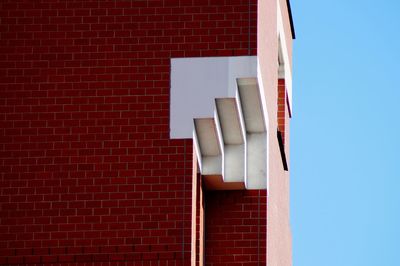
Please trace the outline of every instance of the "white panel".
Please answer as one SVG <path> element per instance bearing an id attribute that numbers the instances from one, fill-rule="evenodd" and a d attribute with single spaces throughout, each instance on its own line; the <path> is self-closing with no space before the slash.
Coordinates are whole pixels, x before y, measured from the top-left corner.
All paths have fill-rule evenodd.
<path id="1" fill-rule="evenodd" d="M 238 83 L 240 100 L 242 105 L 242 109 L 246 127 L 246 131 L 253 133 L 261 132 L 265 132 L 265 122 L 263 108 L 261 101 L 260 90 L 259 90 L 257 78 L 241 78 L 237 80 Z"/>
<path id="2" fill-rule="evenodd" d="M 239 56 L 237 57 L 214 57 L 192 58 L 175 58 L 171 59 L 171 88 L 170 111 L 170 137 L 173 139 L 192 138 L 193 122 L 193 118 L 198 118 L 213 117 L 214 107 L 214 98 L 235 97 L 236 87 L 236 78 L 257 76 L 257 60 L 256 56 Z"/>
<path id="3" fill-rule="evenodd" d="M 257 78 L 237 78 L 239 96 L 244 120 L 246 128 L 246 166 L 245 183 L 247 189 L 263 189 L 267 188 L 268 161 L 267 132 L 268 125 L 264 115 L 267 115 L 262 99 L 265 92 L 260 90 Z"/>
<path id="4" fill-rule="evenodd" d="M 195 128 L 193 128 L 193 144 L 195 148 L 196 155 L 198 162 L 200 173 L 203 171 L 202 164 L 202 156 L 200 150 L 200 146 L 199 142 Z"/>
<path id="5" fill-rule="evenodd" d="M 220 134 L 218 131 L 218 126 L 213 118 L 203 118 L 199 119 L 194 119 L 194 136 L 196 151 L 199 159 L 198 161 L 201 166 L 201 173 L 204 175 L 221 175 L 223 171 L 222 169 L 223 161 L 223 150 L 221 146 L 221 139 Z"/>
<path id="6" fill-rule="evenodd" d="M 245 182 L 245 152 L 246 152 L 244 143 L 241 145 L 225 145 L 224 149 L 224 182 Z"/>
<path id="7" fill-rule="evenodd" d="M 223 178 L 224 182 L 240 182 L 244 183 L 245 175 L 245 143 L 244 124 L 240 118 L 239 109 L 235 98 L 218 98 L 216 101 L 217 117 L 220 122 L 223 138 Z"/>
<path id="8" fill-rule="evenodd" d="M 244 142 L 244 134 L 242 134 L 242 126 L 240 123 L 240 119 L 239 117 L 237 103 L 235 98 L 217 98 L 216 101 L 216 105 L 217 111 L 221 126 L 224 143 L 228 145 L 243 144 Z"/>
<path id="9" fill-rule="evenodd" d="M 197 140 L 199 144 L 200 151 L 203 156 L 218 156 L 221 152 L 220 146 L 218 142 L 219 141 L 217 129 L 214 120 L 211 118 L 205 118 L 203 119 L 195 119 L 194 122 L 195 131 L 197 136 Z"/>
<path id="10" fill-rule="evenodd" d="M 252 134 L 247 134 L 247 166 L 248 164 L 247 172 L 246 189 L 263 189 L 267 188 L 267 159 L 267 133 L 254 133 Z"/>
<path id="11" fill-rule="evenodd" d="M 202 175 L 222 175 L 222 168 L 221 170 L 222 164 L 222 156 L 207 156 L 202 158 L 203 164 Z"/>

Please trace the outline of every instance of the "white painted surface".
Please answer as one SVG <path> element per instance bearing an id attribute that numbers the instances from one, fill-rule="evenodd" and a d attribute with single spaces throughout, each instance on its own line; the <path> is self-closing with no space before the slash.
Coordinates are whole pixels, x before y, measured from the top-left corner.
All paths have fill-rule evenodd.
<path id="1" fill-rule="evenodd" d="M 189 138 L 194 137 L 194 143 L 202 175 L 222 175 L 224 182 L 244 182 L 247 189 L 265 189 L 268 184 L 267 180 L 268 172 L 268 130 L 269 126 L 264 91 L 256 57 L 220 57 L 218 58 L 190 58 L 172 59 L 171 64 L 171 138 Z"/>
<path id="2" fill-rule="evenodd" d="M 267 191 L 267 195 L 269 192 L 269 184 L 270 170 L 269 165 L 270 159 L 270 141 L 269 132 L 270 126 L 269 121 L 269 117 L 266 99 L 265 94 L 266 90 L 265 90 L 263 81 L 261 73 L 260 63 L 258 58 L 257 63 L 257 74 L 258 86 L 260 91 L 262 107 L 264 115 L 264 121 L 266 129 L 266 144 L 265 142 L 266 148 L 265 154 L 266 158 L 266 166 L 265 164 L 266 169 L 267 169 L 265 174 L 266 176 L 266 184 L 265 184 Z"/>
<path id="3" fill-rule="evenodd" d="M 245 148 L 245 144 L 240 145 L 225 145 L 224 148 L 224 173 L 223 171 L 224 182 L 245 182 L 245 177 L 246 173 L 245 168 L 245 154 L 246 150 Z"/>
<path id="4" fill-rule="evenodd" d="M 238 80 L 238 86 L 240 102 L 246 129 L 246 155 L 245 153 L 246 165 L 245 184 L 247 189 L 267 189 L 268 161 L 267 153 L 268 155 L 268 138 L 267 130 L 268 126 L 266 116 L 267 112 L 264 108 L 262 98 L 264 98 L 264 93 L 261 89 L 257 78 L 242 78 Z"/>
<path id="5" fill-rule="evenodd" d="M 229 145 L 244 144 L 244 136 L 242 133 L 242 126 L 240 123 L 240 119 L 239 117 L 237 103 L 235 98 L 219 98 L 215 100 L 217 112 L 221 127 L 224 143 L 225 145 Z"/>
<path id="6" fill-rule="evenodd" d="M 199 160 L 199 164 L 201 167 L 201 173 L 204 175 L 222 175 L 223 157 L 223 150 L 220 145 L 220 135 L 214 118 L 203 118 L 199 119 L 194 119 L 194 135 L 196 151 Z"/>
<path id="7" fill-rule="evenodd" d="M 214 57 L 192 58 L 175 58 L 171 59 L 171 83 L 170 116 L 170 138 L 175 139 L 192 138 L 193 126 L 193 118 L 198 118 L 213 117 L 214 113 L 214 98 L 235 97 L 236 89 L 236 78 L 257 77 L 257 56 L 239 56 L 235 57 Z"/>
<path id="8" fill-rule="evenodd" d="M 267 164 L 267 136 L 266 132 L 263 133 L 247 133 L 247 164 L 248 165 L 247 172 L 246 189 L 267 189 L 267 171 L 268 173 Z"/>
<path id="9" fill-rule="evenodd" d="M 218 134 L 215 123 L 213 118 L 205 118 L 203 119 L 195 119 L 194 124 L 195 128 L 195 132 L 196 132 L 201 153 L 204 156 L 218 156 L 221 152 L 220 146 L 218 142 L 219 142 Z"/>
<path id="10" fill-rule="evenodd" d="M 242 106 L 243 116 L 245 121 L 246 131 L 254 133 L 266 132 L 265 121 L 262 103 L 261 102 L 261 96 L 258 84 L 257 78 L 255 77 L 253 78 L 244 78 L 238 79 L 238 83 L 239 89 L 240 99 Z"/>
<path id="11" fill-rule="evenodd" d="M 240 115 L 238 111 L 239 109 L 235 98 L 219 98 L 215 100 L 217 112 L 216 113 L 216 118 L 219 122 L 222 134 L 223 150 L 223 178 L 224 182 L 245 182 L 245 165 L 244 161 L 245 157 L 245 133 L 243 135 L 244 123 L 241 124 Z"/>

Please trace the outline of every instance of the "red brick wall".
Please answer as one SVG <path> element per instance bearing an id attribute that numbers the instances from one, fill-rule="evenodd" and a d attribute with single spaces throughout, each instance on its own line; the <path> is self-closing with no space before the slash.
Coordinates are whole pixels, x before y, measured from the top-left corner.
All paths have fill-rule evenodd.
<path id="1" fill-rule="evenodd" d="M 186 264 L 190 261 L 191 178 L 192 140 L 169 140 L 169 85 L 170 57 L 244 55 L 256 53 L 256 1 L 252 0 L 250 13 L 248 0 L 231 0 L 61 1 L 27 1 L 5 0 L 0 3 L 0 248 L 0 264 L 57 263 L 144 261 L 173 265 Z"/>
<path id="2" fill-rule="evenodd" d="M 266 265 L 266 199 L 266 190 L 253 190 L 251 191 L 219 191 L 206 193 L 205 215 L 206 225 L 205 230 L 206 254 L 205 261 L 206 265 L 214 266 L 231 265 Z"/>

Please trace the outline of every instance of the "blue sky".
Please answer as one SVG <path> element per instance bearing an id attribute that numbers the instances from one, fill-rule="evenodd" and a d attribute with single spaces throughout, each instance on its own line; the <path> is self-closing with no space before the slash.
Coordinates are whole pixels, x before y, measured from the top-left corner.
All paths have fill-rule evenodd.
<path id="1" fill-rule="evenodd" d="M 291 222 L 293 237 L 293 266 L 399 266 L 400 246 L 400 139 L 400 1 L 390 0 L 377 1 L 369 0 L 291 0 L 297 38 L 294 43 L 293 75 L 294 79 L 294 107 L 291 128 Z"/>

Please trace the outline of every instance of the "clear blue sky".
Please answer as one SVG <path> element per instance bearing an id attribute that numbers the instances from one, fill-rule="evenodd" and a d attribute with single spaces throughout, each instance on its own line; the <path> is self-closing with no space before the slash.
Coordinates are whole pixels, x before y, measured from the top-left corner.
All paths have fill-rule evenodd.
<path id="1" fill-rule="evenodd" d="M 293 266 L 400 266 L 400 32 L 400 0 L 291 0 L 297 38 L 294 43 L 294 107 L 291 128 L 291 222 L 293 237 Z"/>

